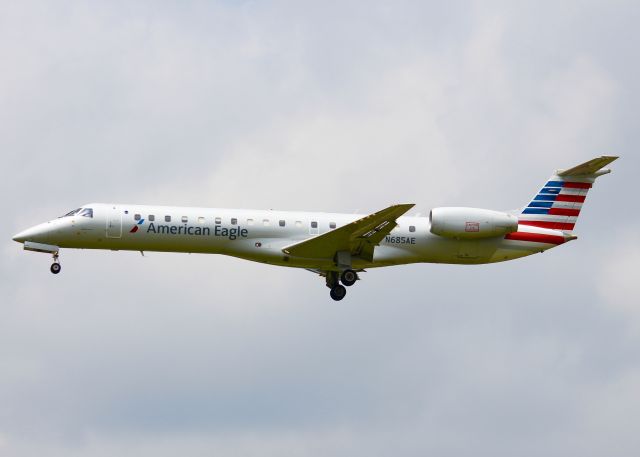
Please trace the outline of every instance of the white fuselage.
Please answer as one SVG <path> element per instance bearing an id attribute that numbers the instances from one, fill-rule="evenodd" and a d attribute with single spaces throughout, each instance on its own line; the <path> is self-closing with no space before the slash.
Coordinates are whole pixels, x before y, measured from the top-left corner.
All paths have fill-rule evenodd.
<path id="1" fill-rule="evenodd" d="M 58 218 L 31 228 L 17 235 L 16 240 L 50 244 L 64 248 L 179 252 L 221 254 L 269 264 L 328 271 L 338 270 L 334 258 L 305 258 L 289 256 L 283 252 L 283 248 L 343 226 L 364 216 L 357 214 L 179 207 L 126 204 L 104 204 L 94 203 L 83 206 L 92 210 L 92 217 L 77 214 Z M 352 268 L 359 269 L 422 262 L 468 264 L 477 264 L 510 260 L 546 250 L 558 244 L 509 239 L 502 236 L 471 240 L 444 237 L 432 234 L 428 217 L 404 217 L 397 218 L 398 225 L 375 248 L 373 262 L 353 257 Z M 517 231 L 527 234 L 539 234 L 552 237 L 564 237 L 564 232 L 522 225 Z"/>

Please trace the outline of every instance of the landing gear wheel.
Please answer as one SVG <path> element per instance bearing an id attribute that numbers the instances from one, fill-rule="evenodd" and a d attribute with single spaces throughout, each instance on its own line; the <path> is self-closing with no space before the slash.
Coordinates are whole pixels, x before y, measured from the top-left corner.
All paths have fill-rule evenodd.
<path id="1" fill-rule="evenodd" d="M 355 271 L 351 269 L 347 269 L 342 272 L 341 277 L 341 281 L 344 286 L 352 286 L 357 281 L 358 277 Z"/>
<path id="2" fill-rule="evenodd" d="M 61 269 L 61 265 L 60 264 L 56 262 L 57 263 L 53 263 L 50 268 L 51 273 L 56 274 L 60 273 Z"/>
<path id="3" fill-rule="evenodd" d="M 344 286 L 340 285 L 336 285 L 331 289 L 330 294 L 331 298 L 336 301 L 340 301 L 341 300 L 346 296 L 346 289 Z"/>

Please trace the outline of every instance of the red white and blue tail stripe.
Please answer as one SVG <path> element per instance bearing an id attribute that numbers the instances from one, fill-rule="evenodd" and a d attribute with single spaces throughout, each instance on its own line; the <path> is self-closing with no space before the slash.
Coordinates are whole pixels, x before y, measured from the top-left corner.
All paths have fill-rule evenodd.
<path id="1" fill-rule="evenodd" d="M 567 170 L 558 170 L 548 181 L 522 212 L 519 217 L 519 225 L 531 226 L 568 232 L 572 232 L 589 190 L 595 181 L 597 177 L 610 172 L 610 170 L 602 170 L 603 167 L 614 161 L 618 157 L 608 156 L 602 156 Z"/>
<path id="2" fill-rule="evenodd" d="M 588 192 L 596 178 L 583 178 L 579 180 L 572 177 L 567 180 L 555 175 L 545 185 L 522 212 L 519 218 L 519 224 L 566 231 L 573 230 Z"/>
<path id="3" fill-rule="evenodd" d="M 521 212 L 518 218 L 518 231 L 504 235 L 511 249 L 533 249 L 542 251 L 578 238 L 572 233 L 588 193 L 597 177 L 608 173 L 612 170 L 602 168 L 618 158 L 613 156 L 602 156 L 566 170 L 558 170 L 546 183 Z M 503 252 L 499 252 L 496 258 L 505 259 L 509 258 Z"/>

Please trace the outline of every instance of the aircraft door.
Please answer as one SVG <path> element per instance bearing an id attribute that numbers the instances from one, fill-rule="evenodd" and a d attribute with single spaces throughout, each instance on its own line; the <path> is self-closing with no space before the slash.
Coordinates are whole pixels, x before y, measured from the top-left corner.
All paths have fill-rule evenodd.
<path id="1" fill-rule="evenodd" d="M 106 238 L 121 238 L 122 232 L 122 215 L 120 210 L 116 206 L 109 209 L 107 216 L 106 229 Z"/>

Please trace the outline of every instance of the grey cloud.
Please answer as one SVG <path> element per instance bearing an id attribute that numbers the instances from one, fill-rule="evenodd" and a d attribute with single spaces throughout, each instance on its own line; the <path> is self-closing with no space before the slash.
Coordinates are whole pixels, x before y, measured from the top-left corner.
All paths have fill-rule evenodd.
<path id="1" fill-rule="evenodd" d="M 640 407 L 633 392 L 638 379 L 636 289 L 632 281 L 638 245 L 633 184 L 638 165 L 635 129 L 638 65 L 628 47 L 637 40 L 634 3 L 429 3 L 312 5 L 296 3 L 115 3 L 89 5 L 28 3 L 5 6 L 0 34 L 0 143 L 3 208 L 9 217 L 2 229 L 0 358 L 0 455 L 168 455 L 196 453 L 255 455 L 542 455 L 635 455 Z M 410 199 L 425 213 L 433 206 L 464 204 L 508 209 L 523 204 L 552 171 L 602 153 L 621 154 L 612 174 L 597 181 L 578 226 L 580 239 L 545 254 L 505 264 L 470 267 L 418 265 L 370 271 L 341 304 L 328 303 L 322 280 L 309 274 L 213 256 L 64 251 L 64 273 L 57 278 L 48 273 L 46 256 L 23 252 L 9 239 L 14 232 L 88 201 L 122 200 L 185 205 L 363 211 Z"/>

